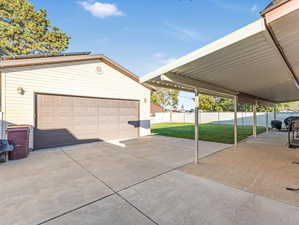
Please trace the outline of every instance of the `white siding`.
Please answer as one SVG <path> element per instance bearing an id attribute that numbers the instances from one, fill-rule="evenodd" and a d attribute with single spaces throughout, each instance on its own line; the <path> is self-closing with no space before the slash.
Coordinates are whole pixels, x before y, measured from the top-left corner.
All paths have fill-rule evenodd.
<path id="1" fill-rule="evenodd" d="M 149 120 L 150 114 L 150 90 L 109 66 L 99 61 L 88 61 L 90 62 L 70 63 L 19 68 L 11 69 L 4 71 L 2 83 L 3 96 L 2 98 L 3 104 L 4 120 L 11 124 L 29 124 L 34 126 L 34 92 L 71 95 L 109 98 L 130 99 L 140 100 L 140 120 L 145 121 Z M 150 128 L 140 127 L 140 135 L 142 136 L 150 134 Z M 105 72 L 100 75 L 95 72 L 96 66 L 100 64 Z M 17 94 L 17 87 L 22 87 L 25 91 L 24 95 Z M 30 147 L 33 147 L 33 136 L 31 132 Z"/>

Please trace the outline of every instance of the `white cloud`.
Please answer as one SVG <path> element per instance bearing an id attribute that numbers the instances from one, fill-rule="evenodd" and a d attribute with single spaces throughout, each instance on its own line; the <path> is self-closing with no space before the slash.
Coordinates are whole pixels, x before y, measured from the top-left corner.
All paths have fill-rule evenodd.
<path id="1" fill-rule="evenodd" d="M 111 41 L 111 38 L 107 37 L 100 37 L 95 40 L 96 44 L 103 44 L 105 41 L 105 43 Z"/>
<path id="2" fill-rule="evenodd" d="M 153 58 L 158 59 L 160 59 L 166 57 L 166 54 L 159 52 L 153 54 Z"/>
<path id="3" fill-rule="evenodd" d="M 229 1 L 219 0 L 207 0 L 211 3 L 220 8 L 222 8 L 228 10 L 240 12 L 250 12 L 254 13 L 258 11 L 259 9 L 258 5 L 256 4 L 250 7 L 249 5 L 245 4 L 244 5 L 245 1 L 243 3 L 242 1 L 238 2 Z"/>
<path id="4" fill-rule="evenodd" d="M 238 3 L 232 3 L 227 1 L 219 0 L 207 0 L 218 7 L 225 9 L 237 11 L 242 11 L 245 9 Z"/>
<path id="5" fill-rule="evenodd" d="M 169 34 L 170 33 L 177 38 L 181 40 L 198 40 L 202 41 L 203 39 L 202 35 L 197 31 L 193 29 L 189 28 L 182 27 L 174 25 L 175 24 L 171 24 L 167 22 L 166 21 L 165 25 L 168 29 Z"/>
<path id="6" fill-rule="evenodd" d="M 112 39 L 108 37 L 102 37 L 97 40 L 102 41 L 110 41 Z"/>
<path id="7" fill-rule="evenodd" d="M 251 7 L 250 11 L 252 12 L 256 12 L 258 10 L 258 6 L 255 4 Z"/>
<path id="8" fill-rule="evenodd" d="M 172 62 L 176 60 L 176 58 L 172 57 L 168 57 L 168 55 L 164 53 L 160 52 L 156 52 L 158 53 L 154 53 L 152 56 L 152 58 L 153 58 L 155 62 L 153 63 L 158 64 L 158 66 L 167 64 Z"/>
<path id="9" fill-rule="evenodd" d="M 163 64 L 168 64 L 173 62 L 177 59 L 175 58 L 164 58 L 166 59 L 162 59 L 161 62 Z"/>
<path id="10" fill-rule="evenodd" d="M 123 16 L 124 14 L 123 12 L 118 9 L 116 5 L 108 3 L 94 2 L 92 2 L 82 1 L 77 3 L 82 6 L 85 10 L 89 11 L 92 15 L 96 17 L 103 18 L 113 16 Z"/>

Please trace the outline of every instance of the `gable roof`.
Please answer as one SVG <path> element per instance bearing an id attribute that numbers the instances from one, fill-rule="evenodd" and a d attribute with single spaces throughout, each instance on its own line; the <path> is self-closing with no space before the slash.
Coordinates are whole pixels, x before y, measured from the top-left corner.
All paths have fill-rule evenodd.
<path id="1" fill-rule="evenodd" d="M 261 10 L 261 15 L 263 15 L 269 12 L 270 11 L 271 11 L 276 8 L 289 1 L 291 0 L 274 0 L 269 4 L 268 5 L 262 12 Z"/>
<path id="2" fill-rule="evenodd" d="M 154 90 L 151 86 L 147 85 L 141 84 L 139 80 L 139 77 L 114 61 L 102 54 L 90 54 L 90 52 L 81 52 L 79 53 L 67 53 L 63 54 L 43 55 L 38 55 L 16 56 L 5 56 L 0 58 L 0 71 L 3 69 L 21 67 L 33 66 L 42 65 L 57 64 L 73 62 L 78 62 L 95 60 L 99 60 L 110 66 L 116 70 L 149 89 Z"/>

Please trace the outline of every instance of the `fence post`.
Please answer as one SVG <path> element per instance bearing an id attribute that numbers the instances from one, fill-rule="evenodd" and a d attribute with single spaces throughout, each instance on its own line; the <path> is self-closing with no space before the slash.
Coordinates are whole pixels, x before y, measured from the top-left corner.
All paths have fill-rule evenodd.
<path id="1" fill-rule="evenodd" d="M 269 119 L 269 115 L 267 110 L 266 115 L 266 131 L 268 134 L 269 130 L 269 125 L 268 127 Z"/>
<path id="2" fill-rule="evenodd" d="M 238 107 L 238 97 L 236 96 L 234 96 L 234 145 L 235 149 L 237 149 L 238 137 L 238 118 L 237 113 L 238 109 L 237 105 Z"/>
<path id="3" fill-rule="evenodd" d="M 3 112 L 0 112 L 1 116 L 1 139 L 4 139 L 5 138 L 4 131 L 4 121 Z"/>
<path id="4" fill-rule="evenodd" d="M 198 120 L 199 122 L 197 123 L 201 124 L 201 112 L 199 110 L 198 114 L 197 118 L 198 116 Z"/>
<path id="5" fill-rule="evenodd" d="M 199 163 L 199 142 L 198 144 L 199 138 L 199 122 L 198 118 L 199 110 L 199 94 L 197 89 L 195 89 L 195 119 L 194 129 L 195 135 L 194 135 L 195 140 L 195 144 L 194 159 L 194 163 L 197 164 Z"/>
<path id="6" fill-rule="evenodd" d="M 253 105 L 252 104 L 253 108 L 253 137 L 257 138 L 255 137 L 257 137 L 257 131 L 256 133 L 257 129 L 256 130 L 257 122 L 257 118 L 256 111 L 257 105 L 257 101 L 256 99 Z"/>

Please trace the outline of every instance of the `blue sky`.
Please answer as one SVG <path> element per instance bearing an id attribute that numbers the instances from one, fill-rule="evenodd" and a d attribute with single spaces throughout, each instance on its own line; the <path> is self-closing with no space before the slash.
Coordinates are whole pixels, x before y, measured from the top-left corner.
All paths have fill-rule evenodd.
<path id="1" fill-rule="evenodd" d="M 235 30 L 256 20 L 259 16 L 259 13 L 271 0 L 178 0 L 84 0 L 29 0 L 38 9 L 43 8 L 48 11 L 48 16 L 53 24 L 69 34 L 72 38 L 68 51 L 90 51 L 107 55 L 137 75 L 142 76 L 166 63 L 186 54 L 207 44 Z M 182 91 L 179 104 L 184 104 L 185 108 L 193 108 L 192 95 Z"/>

